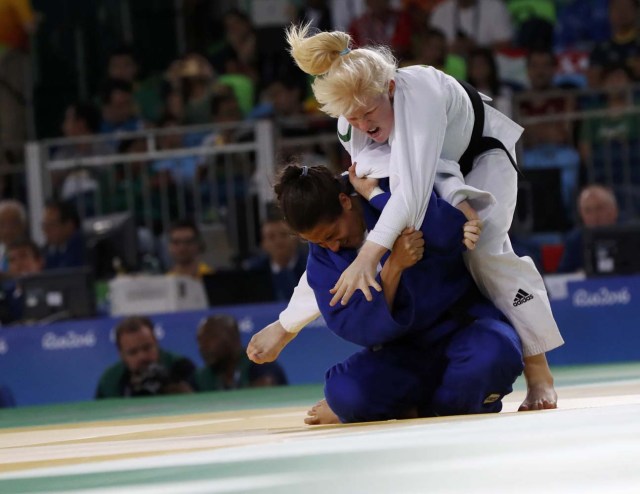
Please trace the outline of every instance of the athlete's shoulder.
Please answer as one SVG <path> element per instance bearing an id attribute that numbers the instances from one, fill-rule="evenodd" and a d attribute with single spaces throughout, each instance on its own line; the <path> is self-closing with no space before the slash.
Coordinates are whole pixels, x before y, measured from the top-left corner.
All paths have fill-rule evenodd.
<path id="1" fill-rule="evenodd" d="M 339 116 L 337 124 L 337 132 L 339 139 L 343 142 L 349 142 L 352 138 L 352 127 L 344 116 Z"/>

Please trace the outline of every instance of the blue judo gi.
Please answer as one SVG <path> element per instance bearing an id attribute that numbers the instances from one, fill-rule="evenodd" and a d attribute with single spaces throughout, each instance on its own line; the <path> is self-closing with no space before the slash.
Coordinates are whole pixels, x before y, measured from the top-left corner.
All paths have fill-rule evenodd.
<path id="1" fill-rule="evenodd" d="M 466 220 L 462 213 L 432 193 L 422 228 L 425 244 L 424 257 L 417 263 L 403 272 L 393 306 L 393 312 L 389 310 L 382 292 L 372 291 L 373 301 L 369 303 L 358 290 L 346 306 L 329 306 L 332 296 L 329 291 L 357 254 L 356 249 L 343 249 L 335 253 L 315 244 L 310 246 L 307 268 L 307 278 L 329 329 L 342 338 L 366 348 L 331 368 L 326 373 L 325 396 L 329 405 L 343 423 L 396 419 L 417 413 L 420 417 L 498 412 L 502 409 L 501 398 L 512 391 L 512 384 L 523 369 L 521 342 L 509 322 L 477 289 L 463 262 L 463 226 Z M 386 192 L 375 197 L 370 203 L 358 197 L 363 207 L 367 229 L 372 229 L 390 195 Z M 387 252 L 381 263 L 389 257 Z"/>

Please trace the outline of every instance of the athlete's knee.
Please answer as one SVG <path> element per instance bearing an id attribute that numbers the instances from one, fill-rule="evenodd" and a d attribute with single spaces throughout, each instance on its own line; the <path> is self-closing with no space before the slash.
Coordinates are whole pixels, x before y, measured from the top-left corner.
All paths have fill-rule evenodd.
<path id="1" fill-rule="evenodd" d="M 442 415 L 452 415 L 499 412 L 502 408 L 501 399 L 512 391 L 512 385 L 523 369 L 522 353 L 520 341 L 512 327 L 505 323 L 492 319 L 478 319 L 453 341 L 447 352 L 449 363 L 442 384 L 434 395 L 433 406 L 436 413 Z"/>
<path id="2" fill-rule="evenodd" d="M 480 319 L 474 323 L 470 329 L 475 333 L 475 346 L 478 351 L 474 352 L 472 360 L 478 375 L 508 384 L 509 387 L 521 373 L 524 366 L 523 362 L 522 345 L 514 329 L 507 323 L 493 319 Z"/>
<path id="3" fill-rule="evenodd" d="M 363 421 L 367 413 L 367 403 L 371 401 L 366 388 L 360 380 L 353 376 L 347 373 L 329 372 L 325 383 L 325 398 L 332 411 L 340 418 L 341 422 L 356 422 Z"/>

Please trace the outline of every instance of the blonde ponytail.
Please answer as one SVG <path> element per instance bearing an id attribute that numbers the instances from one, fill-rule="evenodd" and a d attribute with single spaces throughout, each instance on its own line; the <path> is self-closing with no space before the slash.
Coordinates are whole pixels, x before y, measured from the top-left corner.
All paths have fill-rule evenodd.
<path id="1" fill-rule="evenodd" d="M 312 75 L 321 75 L 326 73 L 334 62 L 340 57 L 340 53 L 349 47 L 351 40 L 350 35 L 346 33 L 337 31 L 333 32 L 320 32 L 312 36 L 308 37 L 310 29 L 310 24 L 297 26 L 293 25 L 288 28 L 286 32 L 286 38 L 290 48 L 290 52 L 296 63 L 305 73 Z"/>
<path id="2" fill-rule="evenodd" d="M 389 48 L 383 46 L 361 48 L 350 50 L 351 38 L 348 34 L 340 31 L 322 32 L 309 36 L 310 26 L 306 24 L 298 26 L 292 25 L 286 30 L 286 38 L 290 48 L 290 52 L 299 68 L 308 74 L 317 76 L 312 86 L 315 97 L 321 106 L 321 110 L 331 116 L 349 115 L 367 105 L 372 97 L 378 96 L 387 90 L 397 68 L 397 63 Z"/>

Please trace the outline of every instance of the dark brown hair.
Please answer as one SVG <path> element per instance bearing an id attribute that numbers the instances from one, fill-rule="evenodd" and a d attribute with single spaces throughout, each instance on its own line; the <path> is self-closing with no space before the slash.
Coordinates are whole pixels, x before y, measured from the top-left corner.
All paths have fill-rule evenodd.
<path id="1" fill-rule="evenodd" d="M 277 199 L 285 220 L 292 230 L 299 233 L 308 231 L 320 224 L 335 221 L 342 213 L 342 208 L 339 198 L 340 193 L 346 192 L 346 187 L 327 168 L 322 166 L 307 167 L 292 164 L 285 167 L 281 173 L 279 179 L 274 188 Z"/>
<path id="2" fill-rule="evenodd" d="M 155 340 L 155 334 L 153 330 L 154 324 L 148 317 L 140 316 L 131 316 L 124 319 L 116 326 L 115 335 L 116 345 L 119 350 L 120 348 L 120 341 L 123 334 L 135 333 L 145 327 L 149 328 Z"/>

